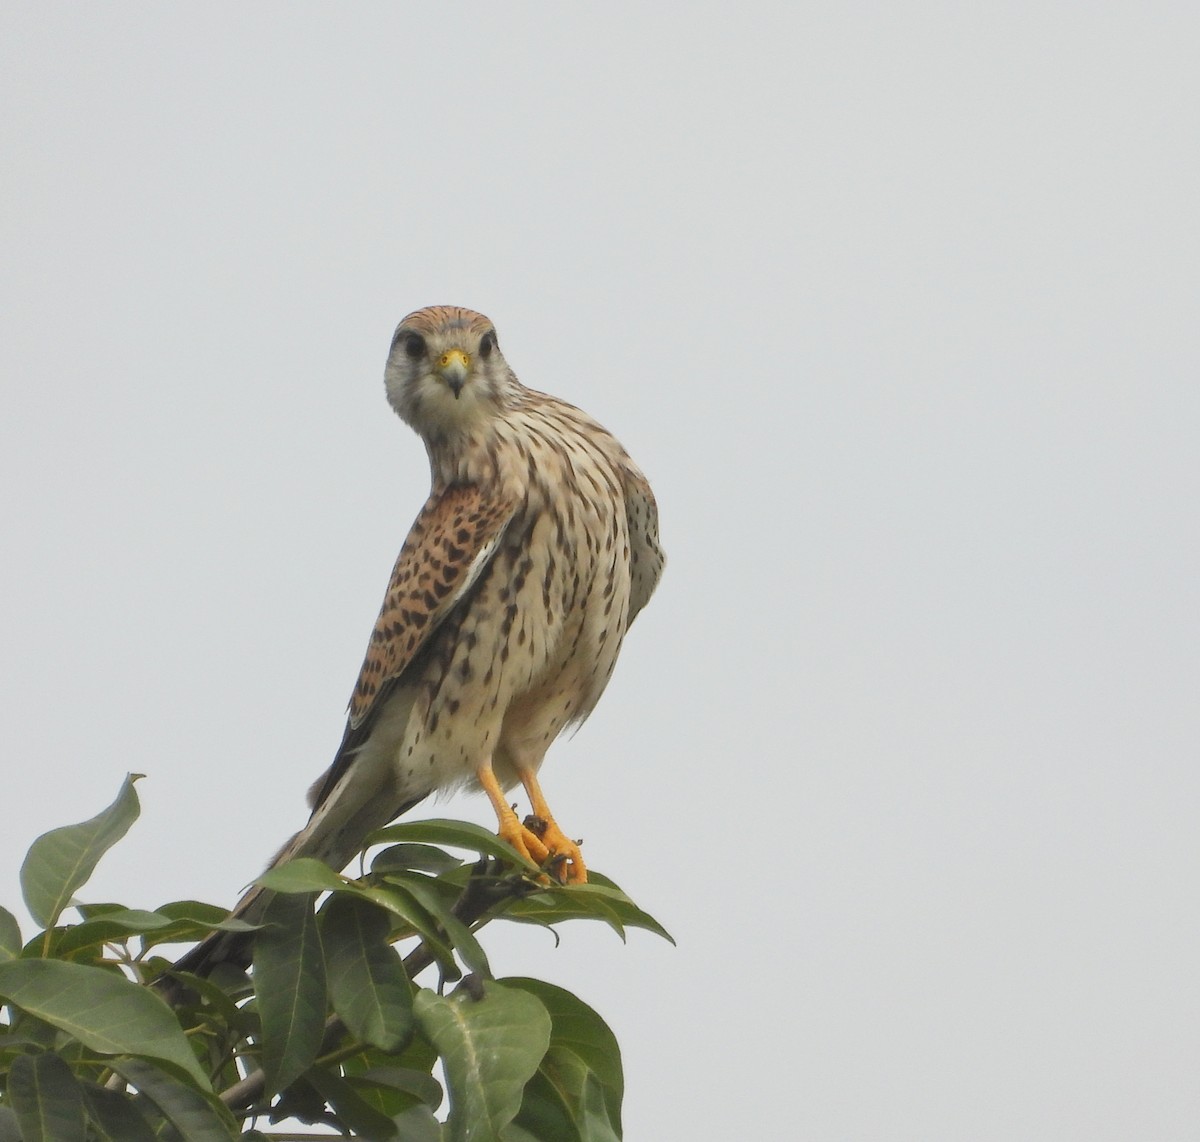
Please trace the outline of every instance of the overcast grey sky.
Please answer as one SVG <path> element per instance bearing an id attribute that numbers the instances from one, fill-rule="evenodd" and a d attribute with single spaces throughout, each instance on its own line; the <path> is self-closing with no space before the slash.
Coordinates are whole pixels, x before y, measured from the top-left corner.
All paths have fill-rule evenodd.
<path id="1" fill-rule="evenodd" d="M 145 906 L 187 896 L 227 903 L 304 818 L 303 791 L 328 762 L 393 558 L 428 489 L 423 447 L 385 404 L 381 370 L 394 323 L 419 305 L 457 303 L 488 313 L 521 380 L 582 405 L 624 440 L 657 489 L 669 567 L 589 725 L 552 751 L 542 777 L 557 814 L 589 858 L 674 931 L 680 946 L 574 926 L 557 949 L 542 932 L 492 939 L 494 969 L 559 981 L 599 1008 L 623 1043 L 629 1139 L 1195 1139 L 1200 1131 L 1198 559 L 1200 17 L 1194 4 L 1081 4 L 613 5 L 0 5 L 3 164 L 0 455 L 0 736 L 9 762 L 0 850 L 0 901 L 16 904 L 18 862 L 36 833 L 92 815 L 138 770 L 144 817 L 97 873 L 89 897 Z M 490 822 L 486 800 L 466 797 L 420 810 Z"/>

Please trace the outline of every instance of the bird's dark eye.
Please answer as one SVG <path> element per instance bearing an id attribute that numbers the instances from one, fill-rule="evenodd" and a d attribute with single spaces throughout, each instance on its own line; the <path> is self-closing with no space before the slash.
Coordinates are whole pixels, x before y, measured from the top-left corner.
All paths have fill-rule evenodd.
<path id="1" fill-rule="evenodd" d="M 497 338 L 494 331 L 488 331 L 483 337 L 480 342 L 479 351 L 480 358 L 485 359 L 489 357 L 492 351 L 497 345 Z"/>
<path id="2" fill-rule="evenodd" d="M 417 333 L 410 332 L 404 335 L 403 341 L 405 352 L 409 358 L 416 359 L 423 357 L 426 353 L 427 349 L 425 339 Z"/>

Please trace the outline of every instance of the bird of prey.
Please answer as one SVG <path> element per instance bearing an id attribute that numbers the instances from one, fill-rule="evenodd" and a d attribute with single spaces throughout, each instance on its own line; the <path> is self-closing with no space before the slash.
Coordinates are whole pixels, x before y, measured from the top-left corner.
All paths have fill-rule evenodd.
<path id="1" fill-rule="evenodd" d="M 454 306 L 434 306 L 409 314 L 395 330 L 384 374 L 388 401 L 425 442 L 433 487 L 398 556 L 352 697 L 344 737 L 330 768 L 310 789 L 311 818 L 272 863 L 309 855 L 341 870 L 360 849 L 366 837 L 434 792 L 466 785 L 484 790 L 495 809 L 502 839 L 570 884 L 587 880 L 579 846 L 557 826 L 537 777 L 547 749 L 564 729 L 587 718 L 606 687 L 629 625 L 649 600 L 663 569 L 655 500 L 645 477 L 619 442 L 584 411 L 520 384 L 501 352 L 494 324 L 481 314 Z M 221 936 L 184 957 L 178 967 L 203 972 L 220 958 Z M 521 823 L 505 795 L 518 784 L 525 787 L 538 828 Z M 234 914 L 254 920 L 262 909 L 264 889 L 251 889 Z"/>

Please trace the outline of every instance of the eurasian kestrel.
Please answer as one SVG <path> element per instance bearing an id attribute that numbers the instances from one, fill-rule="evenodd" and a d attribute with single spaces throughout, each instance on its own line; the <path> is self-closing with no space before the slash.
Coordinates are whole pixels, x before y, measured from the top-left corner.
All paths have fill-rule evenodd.
<path id="1" fill-rule="evenodd" d="M 498 817 L 500 835 L 521 852 L 570 883 L 587 880 L 580 849 L 556 824 L 537 781 L 538 770 L 551 743 L 567 727 L 588 717 L 612 674 L 625 633 L 657 585 L 665 561 L 658 539 L 656 503 L 646 479 L 617 440 L 582 410 L 520 384 L 501 353 L 492 321 L 470 310 L 439 305 L 412 313 L 396 329 L 384 372 L 388 401 L 426 442 L 433 487 L 399 554 L 351 701 L 345 734 L 332 766 L 310 789 L 311 819 L 275 859 L 314 856 L 341 870 L 369 835 L 435 791 L 470 784 L 486 792 Z M 534 832 L 519 821 L 503 791 L 522 783 L 541 826 Z M 237 913 L 253 915 L 259 890 L 250 891 Z"/>

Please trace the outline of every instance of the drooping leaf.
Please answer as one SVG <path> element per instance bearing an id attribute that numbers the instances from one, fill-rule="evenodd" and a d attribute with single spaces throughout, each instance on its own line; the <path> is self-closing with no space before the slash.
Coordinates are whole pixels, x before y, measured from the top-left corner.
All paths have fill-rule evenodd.
<path id="1" fill-rule="evenodd" d="M 87 882 L 103 854 L 124 835 L 139 815 L 140 807 L 134 784 L 143 775 L 129 774 L 112 804 L 97 816 L 81 823 L 52 830 L 38 837 L 31 846 L 22 866 L 20 876 L 23 895 L 30 914 L 45 927 L 53 926 L 77 889 Z"/>
<path id="2" fill-rule="evenodd" d="M 470 971 L 489 978 L 492 974 L 485 954 L 477 939 L 467 926 L 455 916 L 433 884 L 424 876 L 399 874 L 388 877 L 388 884 L 401 886 L 412 895 L 425 910 L 436 919 L 464 963 Z"/>
<path id="3" fill-rule="evenodd" d="M 381 1113 L 373 1107 L 346 1081 L 329 1071 L 314 1067 L 307 1075 L 307 1079 L 318 1091 L 338 1116 L 342 1125 L 360 1136 L 381 1142 L 398 1137 L 398 1128 L 391 1118 Z"/>
<path id="4" fill-rule="evenodd" d="M 212 1014 L 227 1028 L 245 1034 L 257 1029 L 258 1024 L 253 1008 L 240 1008 L 234 1000 L 250 994 L 253 990 L 249 978 L 245 977 L 244 995 L 232 996 L 213 979 L 179 971 L 175 976 L 184 983 L 189 991 L 202 1001 L 207 1002 L 212 1009 Z"/>
<path id="5" fill-rule="evenodd" d="M 330 899 L 321 911 L 322 942 L 325 950 L 331 1001 L 335 1011 L 358 1040 L 390 1052 L 399 1049 L 413 1031 L 412 986 L 397 954 L 388 941 L 390 924 L 386 913 L 376 905 L 347 894 L 338 894 Z"/>
<path id="6" fill-rule="evenodd" d="M 232 997 L 240 1000 L 251 996 L 254 990 L 252 981 L 247 969 L 234 962 L 228 961 L 215 965 L 208 977 L 212 982 L 225 991 Z"/>
<path id="7" fill-rule="evenodd" d="M 512 864 L 521 866 L 530 871 L 538 871 L 536 866 L 492 832 L 472 823 L 443 819 L 433 820 L 405 822 L 388 826 L 372 834 L 368 839 L 369 844 L 392 842 L 407 842 L 449 846 L 499 858 Z"/>
<path id="8" fill-rule="evenodd" d="M 187 1142 L 226 1142 L 237 1137 L 236 1126 L 231 1114 L 214 1095 L 197 1091 L 172 1069 L 154 1064 L 144 1059 L 123 1057 L 111 1061 L 112 1068 L 154 1105 Z"/>
<path id="9" fill-rule="evenodd" d="M 372 872 L 379 873 L 397 871 L 414 871 L 441 874 L 462 865 L 462 861 L 441 849 L 430 844 L 395 844 L 383 850 L 374 857 L 371 864 Z"/>
<path id="10" fill-rule="evenodd" d="M 596 1076 L 604 1090 L 612 1092 L 618 1107 L 623 1096 L 623 1074 L 619 1044 L 613 1032 L 595 1010 L 572 993 L 551 983 L 526 977 L 507 977 L 501 981 L 505 987 L 519 989 L 537 997 L 550 1015 L 552 1022 L 551 1042 L 553 1046 L 569 1048 Z"/>
<path id="11" fill-rule="evenodd" d="M 595 1075 L 578 1056 L 569 1050 L 552 1044 L 537 1073 L 526 1086 L 522 1106 L 515 1122 L 537 1139 L 550 1138 L 563 1142 L 621 1142 L 619 1107 L 615 1114 L 606 1101 L 606 1093 Z"/>
<path id="12" fill-rule="evenodd" d="M 79 901 L 74 906 L 76 910 L 84 921 L 93 919 L 113 913 L 128 911 L 127 906 L 116 902 L 87 902 Z"/>
<path id="13" fill-rule="evenodd" d="M 71 1069 L 76 1078 L 83 1083 L 100 1081 L 101 1077 L 107 1077 L 107 1067 L 105 1061 L 78 1041 L 54 1031 L 54 1040 L 51 1048 Z"/>
<path id="14" fill-rule="evenodd" d="M 441 1086 L 429 1073 L 408 1068 L 392 1067 L 377 1067 L 361 1073 L 347 1073 L 347 1080 L 359 1095 L 382 1113 L 394 1117 L 416 1104 L 422 1103 L 434 1110 L 440 1105 L 443 1095 Z"/>
<path id="15" fill-rule="evenodd" d="M 449 1133 L 452 1142 L 501 1142 L 503 1130 L 512 1122 L 520 1108 L 524 1086 L 537 1069 L 550 1043 L 551 1018 L 538 998 L 526 991 L 489 981 L 482 983 L 483 999 L 473 998 L 471 988 L 461 987 L 447 998 L 423 988 L 416 997 L 415 1009 L 420 1026 L 442 1055 L 450 1097 Z"/>
<path id="16" fill-rule="evenodd" d="M 81 906 L 81 910 L 85 915 L 85 923 L 109 923 L 129 934 L 139 934 L 159 928 L 171 923 L 171 919 L 163 914 L 149 910 L 118 907 L 107 909 L 102 913 L 94 914 L 85 906 Z M 73 927 L 83 927 L 82 923 Z"/>
<path id="17" fill-rule="evenodd" d="M 23 1054 L 14 1059 L 8 1075 L 8 1095 L 19 1123 L 24 1142 L 86 1142 L 86 1128 L 83 1095 L 80 1085 L 66 1062 L 52 1052 L 37 1055 Z"/>
<path id="18" fill-rule="evenodd" d="M 207 929 L 221 928 L 222 924 L 229 917 L 229 909 L 212 904 L 193 900 L 170 901 L 157 907 L 154 911 L 173 920 L 190 920 Z"/>
<path id="19" fill-rule="evenodd" d="M 413 933 L 419 935 L 435 958 L 445 979 L 454 981 L 462 976 L 456 964 L 453 951 L 440 929 L 437 919 L 402 885 L 365 886 L 354 885 L 350 890 L 355 894 L 378 905 L 401 919 L 411 928 Z"/>
<path id="20" fill-rule="evenodd" d="M 309 893 L 340 890 L 346 887 L 348 881 L 323 862 L 314 858 L 300 857 L 270 869 L 257 879 L 256 883 L 277 892 L 288 893 Z"/>
<path id="21" fill-rule="evenodd" d="M 325 892 L 355 896 L 375 903 L 403 919 L 417 935 L 422 937 L 437 960 L 445 977 L 456 980 L 461 974 L 456 967 L 452 950 L 441 932 L 437 920 L 415 898 L 407 888 L 376 887 L 349 880 L 336 874 L 323 862 L 310 858 L 298 858 L 265 873 L 258 883 L 280 893 L 304 893 Z"/>
<path id="22" fill-rule="evenodd" d="M 59 957 L 65 957 L 76 951 L 126 939 L 131 936 L 167 927 L 172 923 L 169 918 L 156 913 L 139 910 L 122 909 L 67 927 L 53 941 L 51 947 L 52 954 Z"/>
<path id="23" fill-rule="evenodd" d="M 547 1138 L 552 1138 L 557 1142 L 576 1142 L 569 1130 L 561 1136 L 554 1133 L 543 1133 L 533 1134 L 515 1122 L 506 1129 L 504 1136 L 505 1142 L 542 1142 Z"/>
<path id="24" fill-rule="evenodd" d="M 445 1135 L 442 1124 L 436 1119 L 428 1106 L 418 1104 L 399 1115 L 394 1120 L 399 1131 L 399 1136 L 406 1142 L 443 1142 Z"/>
<path id="25" fill-rule="evenodd" d="M 524 1088 L 522 1104 L 518 1115 L 506 1136 L 506 1142 L 514 1135 L 518 1138 L 553 1139 L 557 1142 L 581 1142 L 580 1135 L 572 1110 L 560 1091 L 546 1076 L 543 1069 L 547 1061 L 543 1058 L 543 1063 Z M 553 1045 L 548 1052 L 548 1056 L 555 1051 Z"/>
<path id="26" fill-rule="evenodd" d="M 0 963 L 0 993 L 16 1006 L 74 1036 L 87 1047 L 105 1054 L 129 1054 L 164 1060 L 182 1068 L 203 1090 L 209 1084 L 171 1010 L 157 995 L 114 972 L 82 964 L 48 960 L 13 960 Z"/>
<path id="27" fill-rule="evenodd" d="M 128 1095 L 93 1084 L 86 1084 L 84 1088 L 84 1099 L 92 1128 L 99 1142 L 156 1142 L 155 1133 L 132 1099 Z"/>
<path id="28" fill-rule="evenodd" d="M 547 1130 L 546 1122 L 565 1112 L 573 1134 L 583 1142 L 610 1142 L 621 1137 L 621 1106 L 623 1094 L 623 1076 L 619 1045 L 610 1028 L 593 1009 L 571 993 L 547 982 L 521 977 L 503 979 L 504 985 L 537 996 L 552 1017 L 551 1045 L 539 1067 L 538 1081 L 530 1082 L 518 1121 L 539 1136 L 571 1137 L 559 1127 L 555 1133 Z"/>
<path id="29" fill-rule="evenodd" d="M 388 1054 L 376 1048 L 368 1048 L 342 1061 L 343 1074 L 364 1097 L 384 1113 L 394 1117 L 418 1101 L 436 1111 L 444 1097 L 442 1086 L 433 1076 L 432 1072 L 438 1061 L 437 1051 L 423 1035 L 414 1035 L 404 1050 L 398 1053 Z"/>
<path id="30" fill-rule="evenodd" d="M 43 1050 L 53 1050 L 60 1037 L 59 1029 L 29 1013 L 14 1007 L 12 1011 L 12 1023 L 13 1033 L 6 1037 L 6 1044 L 15 1051 L 30 1051 L 34 1053 Z"/>
<path id="31" fill-rule="evenodd" d="M 256 936 L 254 959 L 254 984 L 262 1030 L 262 1060 L 268 1094 L 281 1090 L 307 1070 L 317 1056 L 323 1036 L 326 1007 L 326 973 L 320 937 L 312 907 L 312 896 L 281 894 L 272 898 L 263 916 L 264 927 Z"/>
<path id="32" fill-rule="evenodd" d="M 22 943 L 20 929 L 17 921 L 13 914 L 0 906 L 0 961 L 14 958 L 19 955 L 22 949 Z"/>
<path id="33" fill-rule="evenodd" d="M 326 1100 L 309 1081 L 308 1075 L 313 1072 L 310 1068 L 310 1072 L 289 1084 L 271 1107 L 270 1116 L 272 1123 L 293 1119 L 306 1123 L 315 1123 L 325 1121 L 327 1117 Z"/>
<path id="34" fill-rule="evenodd" d="M 197 941 L 214 931 L 247 932 L 257 930 L 260 926 L 230 916 L 227 909 L 196 901 L 178 901 L 165 904 L 154 910 L 158 914 L 166 917 L 172 922 L 166 927 L 149 931 L 143 937 L 143 947 L 147 950 L 156 945 L 164 943 Z"/>
<path id="35" fill-rule="evenodd" d="M 530 894 L 507 905 L 503 914 L 506 919 L 549 926 L 571 919 L 597 919 L 609 924 L 624 940 L 626 928 L 638 928 L 650 931 L 674 943 L 673 939 L 657 920 L 641 909 L 613 883 L 597 873 L 589 872 L 589 883 L 564 887 L 553 886 Z"/>
<path id="36" fill-rule="evenodd" d="M 588 1073 L 580 1105 L 579 1118 L 582 1142 L 621 1142 L 619 1111 L 615 1118 L 607 1094 L 601 1085 L 594 1071 Z"/>
<path id="37" fill-rule="evenodd" d="M 674 945 L 676 942 L 667 930 L 652 916 L 639 907 L 614 881 L 600 873 L 592 871 L 589 875 L 588 885 L 596 894 L 607 896 L 613 904 L 621 910 L 622 922 L 628 927 L 639 928 L 655 933 Z"/>

